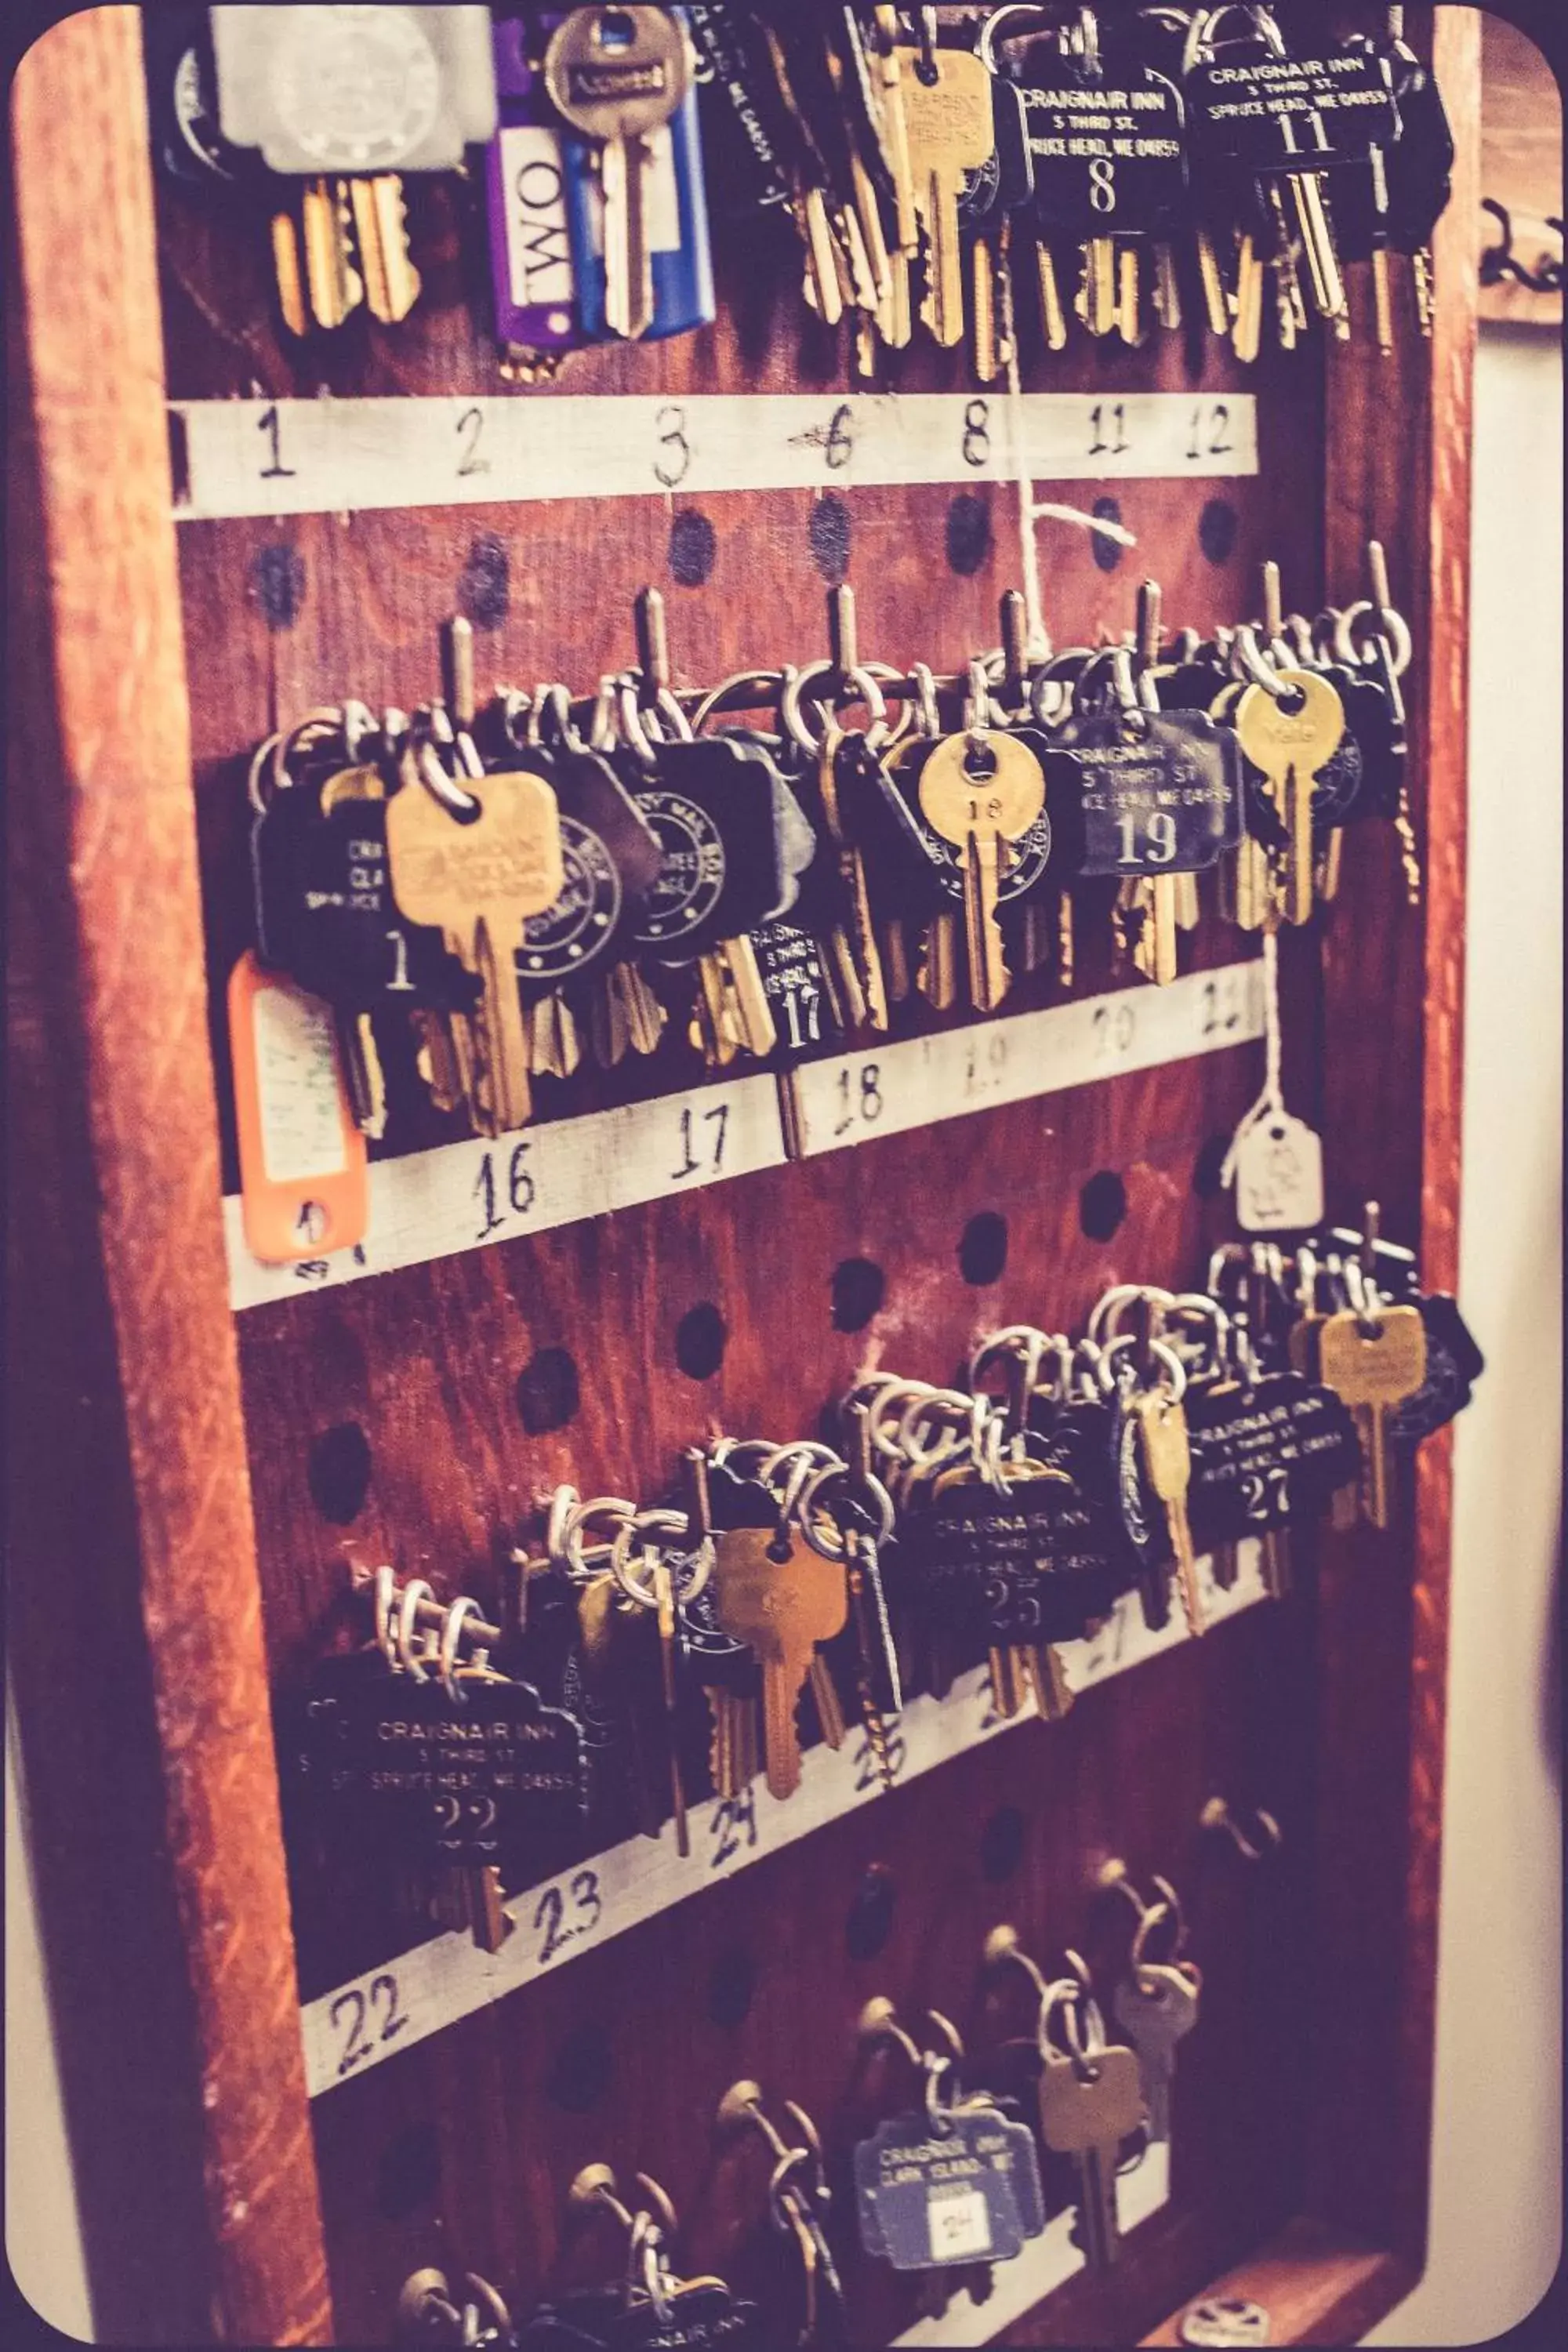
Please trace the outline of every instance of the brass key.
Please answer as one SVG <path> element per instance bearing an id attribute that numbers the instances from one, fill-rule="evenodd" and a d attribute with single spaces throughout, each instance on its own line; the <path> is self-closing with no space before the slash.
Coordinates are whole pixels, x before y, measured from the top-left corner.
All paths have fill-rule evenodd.
<path id="1" fill-rule="evenodd" d="M 1313 905 L 1312 793 L 1314 778 L 1337 750 L 1344 733 L 1344 707 L 1331 684 L 1313 672 L 1282 667 L 1276 673 L 1282 691 L 1278 697 L 1256 683 L 1244 690 L 1237 704 L 1233 724 L 1244 753 L 1266 776 L 1268 794 L 1286 830 L 1284 918 L 1297 926 L 1310 919 Z"/>
<path id="2" fill-rule="evenodd" d="M 1174 1554 L 1179 1591 L 1191 1633 L 1197 1636 L 1206 1628 L 1196 1570 L 1196 1559 L 1186 1507 L 1186 1496 L 1191 1478 L 1191 1452 L 1184 1408 L 1167 1390 L 1156 1388 L 1135 1400 L 1144 1470 L 1152 1491 L 1163 1507 Z"/>
<path id="3" fill-rule="evenodd" d="M 1365 1318 L 1350 1310 L 1326 1318 L 1318 1328 L 1319 1377 L 1351 1406 L 1362 1441 L 1364 1472 L 1363 1500 L 1365 1517 L 1373 1527 L 1384 1530 L 1390 1524 L 1388 1450 L 1385 1423 L 1388 1411 L 1415 1393 L 1426 1376 L 1426 1334 L 1424 1320 L 1417 1307 L 1379 1305 Z"/>
<path id="4" fill-rule="evenodd" d="M 476 1108 L 476 1122 L 485 1133 L 503 1133 L 526 1123 L 531 1108 L 527 1078 L 529 1053 L 513 961 L 524 920 L 552 904 L 565 886 L 558 808 L 553 790 L 544 778 L 528 772 L 503 772 L 464 782 L 475 811 L 468 821 L 447 809 L 414 776 L 403 785 L 386 806 L 388 870 L 398 908 L 409 921 L 437 927 L 466 969 L 479 977 L 485 993 L 473 1023 L 482 1040 L 485 1090 Z"/>
<path id="5" fill-rule="evenodd" d="M 1002 844 L 1020 839 L 1037 820 L 1045 805 L 1045 779 L 1040 761 L 1016 739 L 977 727 L 964 735 L 941 739 L 929 754 L 920 777 L 919 798 L 925 819 L 941 836 L 961 849 L 963 876 L 965 923 L 972 999 L 977 1011 L 993 1012 L 1005 998 L 1009 982 L 998 916 Z"/>
<path id="6" fill-rule="evenodd" d="M 958 203 L 964 173 L 980 169 L 994 152 L 994 127 L 991 75 L 979 55 L 968 50 L 936 49 L 928 67 L 919 47 L 908 46 L 899 52 L 915 205 L 924 232 L 927 283 L 920 314 L 937 341 L 947 348 L 961 343 L 963 334 L 963 274 Z"/>
<path id="7" fill-rule="evenodd" d="M 788 1799 L 801 1784 L 801 1757 L 795 1707 L 814 1663 L 816 1644 L 834 1638 L 847 1622 L 848 1599 L 844 1565 L 826 1560 L 785 1529 L 742 1528 L 715 1533 L 713 1576 L 716 1616 L 723 1631 L 752 1650 L 763 1672 L 764 1772 L 768 1788 L 776 1798 Z"/>

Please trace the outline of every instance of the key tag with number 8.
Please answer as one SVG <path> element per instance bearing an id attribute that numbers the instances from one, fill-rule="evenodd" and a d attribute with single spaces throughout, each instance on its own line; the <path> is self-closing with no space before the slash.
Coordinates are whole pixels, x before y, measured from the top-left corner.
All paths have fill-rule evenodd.
<path id="1" fill-rule="evenodd" d="M 1277 934 L 1269 930 L 1262 936 L 1268 1067 L 1264 1090 L 1238 1124 L 1222 1171 L 1222 1184 L 1235 1187 L 1237 1221 L 1245 1233 L 1308 1232 L 1321 1223 L 1325 1211 L 1322 1148 L 1317 1133 L 1286 1109 L 1281 1089 Z"/>

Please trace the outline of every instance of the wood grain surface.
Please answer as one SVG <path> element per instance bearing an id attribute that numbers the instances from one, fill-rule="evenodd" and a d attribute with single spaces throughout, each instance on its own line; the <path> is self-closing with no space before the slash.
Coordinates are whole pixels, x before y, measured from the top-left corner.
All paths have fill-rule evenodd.
<path id="1" fill-rule="evenodd" d="M 218 1164 L 211 1065 L 202 1049 L 205 1008 L 179 604 L 174 544 L 138 12 L 112 6 L 73 17 L 47 33 L 25 58 L 13 94 L 18 244 L 32 394 L 52 670 L 23 678 L 24 694 L 54 695 L 58 767 L 30 781 L 39 835 L 62 863 L 44 874 L 58 923 L 74 915 L 74 964 L 42 967 L 24 1022 L 57 1058 L 54 1083 L 82 1089 L 60 1118 L 86 1117 L 97 1202 L 79 1235 L 46 1227 L 23 1247 L 68 1244 L 52 1269 L 68 1298 L 81 1281 L 83 1345 L 75 1415 L 58 1420 L 33 1475 L 97 1486 L 99 1461 L 68 1452 L 80 1430 L 80 1383 L 101 1404 L 118 1385 L 124 1423 L 101 1468 L 123 1514 L 105 1544 L 77 1552 L 65 1572 L 119 1617 L 117 1585 L 133 1536 L 165 1787 L 164 1832 L 188 1966 L 214 2292 L 222 2333 L 239 2343 L 321 2341 L 331 2326 L 302 2070 L 237 1361 L 217 1204 Z M 37 1553 L 17 1560 L 16 1582 L 45 1606 L 63 1562 Z M 67 202 L 52 163 L 65 121 L 79 142 Z M 125 2228 L 125 2212 L 93 2216 L 100 2231 Z"/>
<path id="2" fill-rule="evenodd" d="M 322 1648 L 345 1638 L 350 1563 L 391 1559 L 444 1593 L 494 1597 L 497 1560 L 558 1477 L 650 1496 L 698 1435 L 815 1432 L 824 1406 L 869 1363 L 946 1378 L 974 1335 L 1008 1320 L 1078 1321 L 1107 1283 L 1130 1278 L 1185 1286 L 1229 1229 L 1216 1165 L 1262 1075 L 1257 1048 L 889 1139 L 604 1220 L 294 1300 L 242 1318 L 237 1384 L 216 1236 L 219 1182 L 234 1181 L 219 1006 L 232 961 L 249 941 L 245 763 L 274 726 L 348 691 L 407 708 L 437 688 L 436 630 L 465 609 L 479 632 L 481 688 L 562 676 L 578 687 L 632 659 L 630 604 L 647 583 L 668 602 L 680 683 L 814 656 L 825 596 L 846 575 L 856 585 L 863 650 L 950 667 L 994 639 L 997 596 L 1019 581 L 1016 501 L 1006 488 L 871 489 L 182 524 L 187 745 L 129 12 L 100 11 L 50 37 L 17 134 L 30 156 L 61 100 L 113 112 L 122 246 L 80 293 L 132 347 L 115 375 L 114 419 L 139 510 L 103 505 L 72 436 L 105 428 L 68 368 L 86 331 L 58 295 L 60 197 L 41 164 L 26 254 L 74 804 L 79 1001 L 194 2003 L 209 2072 L 230 2068 L 205 2120 L 225 2326 L 232 2336 L 320 2341 L 323 2232 L 341 2341 L 383 2340 L 402 2278 L 425 2263 L 474 2267 L 526 2299 L 547 2281 L 608 2259 L 605 2243 L 563 2245 L 564 2189 L 582 2162 L 648 2169 L 677 2195 L 686 2259 L 766 2284 L 767 2234 L 752 2158 L 717 2151 L 711 2109 L 737 2076 L 804 2101 L 823 2125 L 837 2179 L 857 2132 L 900 2087 L 857 2066 L 853 2021 L 871 1993 L 936 2003 L 984 2043 L 1005 2026 L 979 1978 L 987 1927 L 1009 1917 L 1045 1964 L 1078 1942 L 1109 1978 L 1126 1906 L 1092 1892 L 1109 1855 L 1175 1878 L 1191 1914 L 1205 2022 L 1183 2055 L 1173 2202 L 1129 2246 L 1110 2283 L 1079 2279 L 1009 2332 L 1008 2341 L 1133 2343 L 1205 2284 L 1311 2211 L 1350 2263 L 1311 2307 L 1338 2326 L 1416 2249 L 1424 2207 L 1447 1492 L 1440 1458 L 1422 1470 L 1416 1556 L 1408 1538 L 1300 1548 L 1289 1601 L 1084 1696 L 1065 1724 L 1018 1728 L 317 2101 L 312 2172 L 300 2074 L 289 1928 L 274 1829 L 268 1696 L 287 1694 Z M 1326 1135 L 1333 1207 L 1385 1206 L 1385 1230 L 1412 1239 L 1424 1213 L 1429 1273 L 1452 1265 L 1462 837 L 1458 644 L 1468 318 L 1474 291 L 1445 236 L 1444 324 L 1391 361 L 1316 341 L 1249 373 L 1178 337 L 1136 352 L 1084 347 L 1026 374 L 1043 387 L 1258 394 L 1262 471 L 1258 479 L 1121 485 L 1114 496 L 1138 549 L 1108 567 L 1087 534 L 1047 525 L 1041 539 L 1047 617 L 1057 643 L 1092 642 L 1130 618 L 1147 572 L 1164 585 L 1166 625 L 1235 620 L 1257 610 L 1258 562 L 1279 559 L 1289 607 L 1360 594 L 1362 541 L 1381 530 L 1415 633 L 1416 821 L 1435 845 L 1426 914 L 1405 908 L 1392 841 L 1362 828 L 1337 907 L 1283 945 L 1288 1096 Z M 349 329 L 289 348 L 271 320 L 265 222 L 160 184 L 155 224 L 168 392 L 177 396 L 499 393 L 471 190 L 439 181 L 415 188 L 411 214 L 426 292 L 404 330 Z M 721 326 L 679 344 L 583 355 L 563 390 L 741 391 L 847 384 L 789 283 L 788 248 L 747 227 L 720 234 Z M 359 1874 L 326 1872 L 300 1840 L 289 1860 L 300 1985 L 315 1993 L 408 1940 L 384 1894 Z M 1279 1855 L 1257 1867 L 1200 1832 L 1212 1795 L 1268 1807 L 1286 1827 Z M 913 2315 L 908 2293 L 881 2267 L 849 2257 L 852 2336 L 880 2343 Z M 89 695 L 105 673 L 101 610 L 150 614 L 132 707 Z M 527 1425 L 526 1374 L 545 1349 L 567 1351 L 578 1376 L 572 1416 Z M 128 908 L 156 896 L 158 948 L 117 1022 L 110 982 L 123 970 Z M 833 1281 L 847 1260 L 881 1272 L 883 1303 L 853 1332 L 835 1327 Z M 846 1927 L 873 1870 L 895 1891 L 883 1948 L 853 1958 Z M 717 1370 L 689 1378 L 678 1362 L 682 1318 L 707 1307 L 722 1318 Z M 1444 10 L 1441 73 L 1462 130 L 1472 37 L 1464 12 Z M 965 1279 L 960 1248 L 973 1219 L 1005 1222 L 1005 1262 L 984 1285 Z M 346 1506 L 329 1489 L 322 1461 L 353 1428 L 370 1475 Z M 84 559 L 103 543 L 143 568 L 91 610 Z M 1082 1189 L 1098 1174 L 1124 1187 L 1125 1212 L 1107 1238 L 1090 1238 Z M 384 1150 L 421 1148 L 452 1130 L 404 1101 Z M 713 563 L 698 585 L 674 559 L 699 510 L 710 527 Z M 1104 924 L 1084 907 L 1082 991 L 1108 984 Z M 959 389 L 962 365 L 912 354 L 898 381 Z M 570 1098 L 594 1108 L 670 1068 L 582 1084 Z M 1184 954 L 1233 961 L 1241 941 L 1213 919 Z M 236 1839 L 228 1806 L 253 1806 L 258 1832 Z M 1092 506 L 1098 485 L 1037 486 Z"/>

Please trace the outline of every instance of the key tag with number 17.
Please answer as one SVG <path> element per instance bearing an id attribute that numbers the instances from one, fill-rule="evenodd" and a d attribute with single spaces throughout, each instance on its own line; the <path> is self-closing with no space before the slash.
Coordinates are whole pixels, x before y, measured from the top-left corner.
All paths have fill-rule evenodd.
<path id="1" fill-rule="evenodd" d="M 1269 930 L 1263 935 L 1265 1008 L 1268 1064 L 1264 1091 L 1238 1124 L 1222 1171 L 1222 1183 L 1235 1186 L 1237 1222 L 1245 1233 L 1309 1232 L 1321 1223 L 1324 1213 L 1322 1145 L 1316 1132 L 1287 1110 L 1281 1090 L 1277 935 Z"/>

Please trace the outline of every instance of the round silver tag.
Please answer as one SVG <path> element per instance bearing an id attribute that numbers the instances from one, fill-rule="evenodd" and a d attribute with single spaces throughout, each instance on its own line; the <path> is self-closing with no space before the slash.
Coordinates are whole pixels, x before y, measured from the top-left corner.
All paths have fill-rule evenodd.
<path id="1" fill-rule="evenodd" d="M 1191 2306 L 1182 2317 L 1181 2338 L 1187 2346 L 1207 2348 L 1207 2352 L 1233 2352 L 1233 2347 L 1256 2347 L 1268 2346 L 1271 2335 L 1268 2311 L 1255 2303 L 1239 2298 L 1208 2297 Z"/>
<path id="2" fill-rule="evenodd" d="M 279 26 L 269 81 L 278 120 L 321 170 L 372 172 L 391 169 L 428 139 L 439 115 L 442 88 L 440 67 L 425 32 L 407 10 L 362 5 L 304 5 L 287 10 Z"/>

